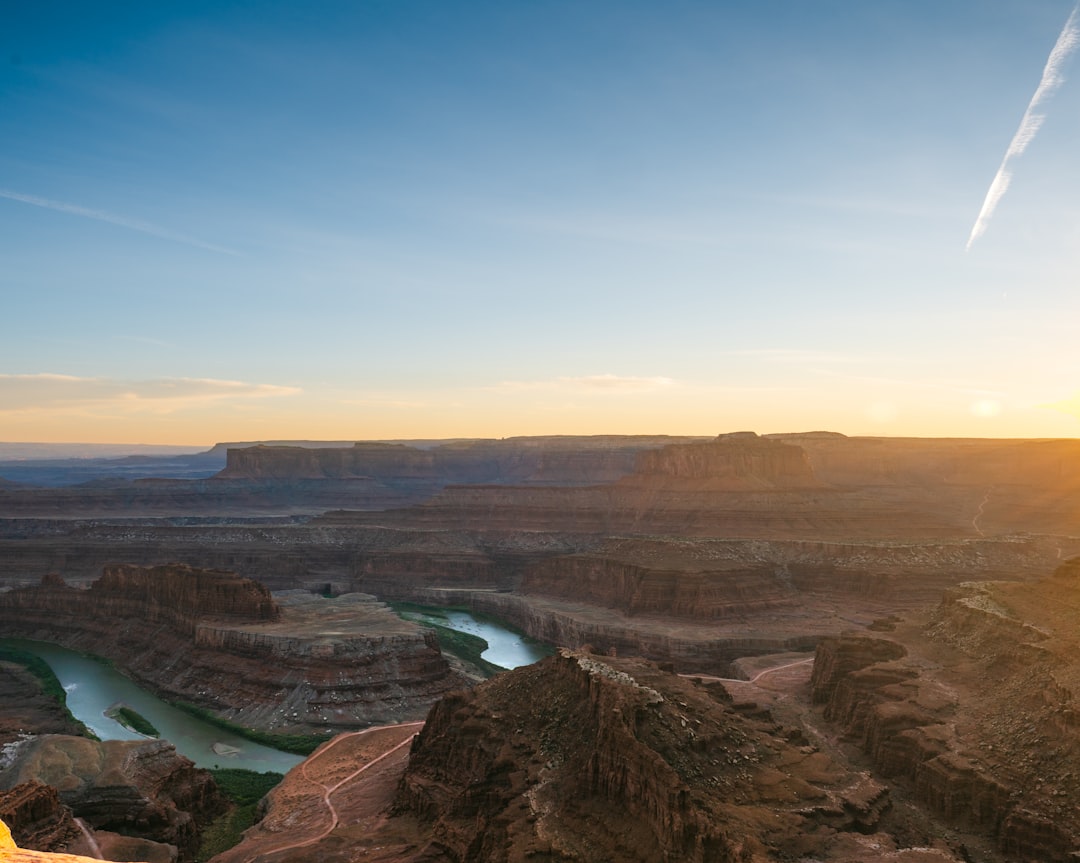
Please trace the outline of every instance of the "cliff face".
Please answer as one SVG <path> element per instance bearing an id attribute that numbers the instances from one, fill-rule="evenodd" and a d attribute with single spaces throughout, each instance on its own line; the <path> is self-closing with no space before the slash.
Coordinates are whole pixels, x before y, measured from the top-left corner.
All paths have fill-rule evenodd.
<path id="1" fill-rule="evenodd" d="M 201 829 L 227 807 L 208 771 L 195 768 L 191 761 L 177 754 L 173 745 L 163 741 L 98 741 L 60 735 L 48 735 L 32 739 L 21 745 L 12 764 L 0 772 L 0 789 L 9 790 L 31 783 L 41 783 L 57 789 L 60 802 L 94 829 L 169 844 L 179 849 L 182 860 L 189 859 L 197 848 Z M 16 839 L 20 846 L 29 846 L 28 841 Z M 75 837 L 67 836 L 69 844 Z"/>
<path id="2" fill-rule="evenodd" d="M 317 449 L 294 446 L 258 446 L 228 450 L 226 467 L 218 476 L 224 478 L 281 479 L 309 479 L 363 477 L 399 477 L 418 478 L 436 476 L 435 459 L 431 452 L 417 449 L 400 444 L 379 444 L 367 443 L 348 448 L 323 448 Z"/>
<path id="3" fill-rule="evenodd" d="M 75 845 L 81 837 L 81 832 L 69 809 L 62 804 L 55 788 L 36 781 L 30 781 L 0 792 L 0 820 L 7 825 L 16 844 L 23 848 L 47 851 L 64 851 Z"/>
<path id="4" fill-rule="evenodd" d="M 802 448 L 747 434 L 721 435 L 715 442 L 671 445 L 659 450 L 639 454 L 634 476 L 624 480 L 625 484 L 654 483 L 733 491 L 778 488 L 812 488 L 820 485 Z"/>
<path id="5" fill-rule="evenodd" d="M 1080 817 L 1074 804 L 1080 794 L 1080 671 L 1075 652 L 1075 622 L 1080 611 L 1080 564 L 1075 559 L 1061 566 L 1054 576 L 1033 584 L 999 582 L 964 585 L 948 592 L 924 630 L 910 629 L 897 634 L 897 641 L 859 636 L 825 639 L 819 644 L 813 679 L 814 700 L 825 705 L 825 718 L 837 724 L 871 757 L 880 774 L 907 785 L 917 800 L 950 823 L 992 836 L 1009 859 L 1044 863 L 1073 860 L 1080 841 Z"/>
<path id="6" fill-rule="evenodd" d="M 91 585 L 88 601 L 111 616 L 121 618 L 139 617 L 148 622 L 165 622 L 178 631 L 194 633 L 200 619 L 211 618 L 242 622 L 274 621 L 280 618 L 280 610 L 274 602 L 268 589 L 252 579 L 240 578 L 231 572 L 201 569 L 179 564 L 169 566 L 143 567 L 128 565 L 113 565 L 105 567 L 102 577 Z"/>
<path id="7" fill-rule="evenodd" d="M 564 652 L 540 664 L 501 675 L 471 691 L 453 695 L 436 704 L 416 742 L 398 794 L 398 811 L 415 813 L 431 825 L 432 842 L 425 853 L 456 861 L 585 860 L 658 861 L 752 861 L 822 853 L 839 830 L 873 831 L 886 800 L 882 786 L 844 770 L 808 747 L 799 751 L 775 734 L 775 724 L 747 719 L 703 688 L 643 663 Z"/>
<path id="8" fill-rule="evenodd" d="M 61 707 L 56 699 L 44 691 L 38 678 L 20 664 L 0 659 L 0 747 L 17 740 L 25 733 L 55 733 L 78 735 L 82 729 Z"/>
<path id="9" fill-rule="evenodd" d="M 113 567 L 86 591 L 70 587 L 54 576 L 38 587 L 0 593 L 0 624 L 7 635 L 49 641 L 114 660 L 126 673 L 163 696 L 204 706 L 231 720 L 267 730 L 321 730 L 419 716 L 435 698 L 459 684 L 431 633 L 400 619 L 372 597 L 354 594 L 327 600 L 302 591 L 282 594 L 276 602 L 262 586 L 229 573 L 200 571 L 180 565 L 147 569 L 131 566 Z"/>
<path id="10" fill-rule="evenodd" d="M 798 601 L 796 592 L 790 583 L 776 577 L 774 567 L 709 569 L 696 571 L 684 567 L 668 569 L 653 568 L 599 555 L 574 555 L 545 560 L 528 568 L 520 588 L 523 593 L 555 596 L 615 609 L 627 615 L 650 614 L 682 618 L 721 619 L 791 605 Z"/>
<path id="11" fill-rule="evenodd" d="M 583 437 L 519 438 L 452 442 L 425 449 L 398 443 L 363 442 L 347 448 L 311 448 L 292 446 L 262 446 L 228 449 L 226 468 L 218 475 L 220 479 L 242 478 L 264 480 L 370 478 L 390 483 L 425 480 L 447 483 L 546 483 L 577 484 L 612 481 L 633 471 L 636 455 L 643 450 L 659 447 L 673 439 L 663 436 L 597 436 Z"/>
<path id="12" fill-rule="evenodd" d="M 1080 485 L 1080 442 L 1071 439 L 1053 440 L 1025 440 L 900 438 L 795 435 L 769 435 L 772 439 L 798 446 L 804 450 L 818 477 L 825 482 L 844 485 L 935 485 L 1018 486 L 1076 490 Z"/>

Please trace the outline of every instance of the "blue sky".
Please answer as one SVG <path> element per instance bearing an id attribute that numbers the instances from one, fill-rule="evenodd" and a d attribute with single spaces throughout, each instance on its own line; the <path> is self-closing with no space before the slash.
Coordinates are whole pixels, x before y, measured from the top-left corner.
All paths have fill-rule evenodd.
<path id="1" fill-rule="evenodd" d="M 1073 7 L 1059 0 L 820 2 L 354 2 L 344 3 L 6 3 L 0 39 L 0 280 L 4 308 L 0 360 L 0 440 L 202 443 L 236 439 L 496 436 L 519 434 L 835 430 L 853 434 L 1073 437 L 1080 431 L 1077 331 L 1080 318 L 1080 66 L 1070 54 L 1037 135 L 1012 165 L 1012 182 L 980 238 L 964 249 L 985 196 Z"/>

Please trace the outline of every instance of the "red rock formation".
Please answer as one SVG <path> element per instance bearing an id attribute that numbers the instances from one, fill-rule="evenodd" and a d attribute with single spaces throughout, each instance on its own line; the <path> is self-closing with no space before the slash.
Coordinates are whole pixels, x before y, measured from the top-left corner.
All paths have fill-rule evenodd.
<path id="1" fill-rule="evenodd" d="M 542 663 L 502 675 L 469 692 L 448 697 L 436 705 L 416 743 L 398 795 L 398 810 L 417 813 L 431 825 L 432 841 L 422 859 L 486 861 L 559 860 L 677 861 L 743 861 L 802 857 L 827 850 L 837 830 L 873 830 L 886 800 L 882 786 L 848 773 L 808 747 L 798 751 L 772 732 L 777 726 L 743 717 L 702 688 L 643 663 L 565 652 Z"/>
<path id="2" fill-rule="evenodd" d="M 845 636 L 841 638 L 826 638 L 819 643 L 813 670 L 812 683 L 813 699 L 815 703 L 832 703 L 838 685 L 852 673 L 878 663 L 902 658 L 908 653 L 902 645 L 882 638 L 859 636 Z"/>
<path id="3" fill-rule="evenodd" d="M 630 616 L 648 614 L 693 619 L 721 619 L 742 616 L 798 603 L 799 598 L 790 581 L 777 576 L 774 567 L 702 566 L 701 562 L 672 560 L 679 568 L 662 568 L 640 565 L 599 554 L 561 556 L 532 565 L 526 571 L 520 589 L 525 594 L 548 595 L 614 609 Z"/>
<path id="4" fill-rule="evenodd" d="M 323 730 L 422 715 L 433 700 L 461 683 L 441 654 L 433 633 L 400 619 L 372 597 L 354 594 L 327 600 L 302 591 L 283 594 L 276 602 L 261 585 L 230 573 L 200 571 L 185 565 L 150 568 L 114 566 L 86 591 L 67 586 L 53 577 L 40 586 L 0 593 L 0 621 L 6 634 L 49 641 L 114 660 L 127 674 L 167 698 L 204 706 L 231 720 L 262 729 Z"/>
<path id="5" fill-rule="evenodd" d="M 912 626 L 898 629 L 893 641 L 854 635 L 820 642 L 813 676 L 814 700 L 825 704 L 825 714 L 867 752 L 882 775 L 907 784 L 915 798 L 949 823 L 993 837 L 1011 860 L 1045 863 L 1072 860 L 1080 843 L 1080 817 L 1074 804 L 1080 793 L 1080 669 L 1076 656 L 1075 628 L 1080 610 L 1080 560 L 1065 562 L 1052 577 L 1033 584 L 999 582 L 964 585 L 948 592 L 923 631 Z"/>
<path id="6" fill-rule="evenodd" d="M 81 734 L 84 729 L 63 708 L 56 698 L 44 692 L 40 680 L 21 665 L 0 660 L 0 745 L 8 744 L 28 733 L 40 733 Z"/>
<path id="7" fill-rule="evenodd" d="M 68 808 L 61 803 L 56 789 L 39 781 L 30 781 L 19 784 L 0 792 L 0 818 L 8 827 L 16 844 L 23 848 L 45 851 L 64 851 L 69 849 L 82 835 Z"/>
<path id="8" fill-rule="evenodd" d="M 822 485 L 815 477 L 805 452 L 799 447 L 758 437 L 752 433 L 722 435 L 713 442 L 689 444 L 674 444 L 657 451 L 643 452 L 638 457 L 634 476 L 623 480 L 623 484 L 646 484 L 677 485 L 701 489 L 735 491 L 747 491 L 757 489 L 812 488 Z"/>
<path id="9" fill-rule="evenodd" d="M 220 794 L 209 771 L 195 768 L 190 760 L 177 754 L 173 745 L 163 741 L 97 741 L 60 735 L 45 735 L 21 745 L 13 764 L 0 772 L 0 789 L 15 789 L 29 783 L 46 783 L 55 789 L 61 803 L 96 830 L 114 832 L 177 846 L 182 860 L 190 858 L 197 848 L 201 829 L 229 805 Z M 16 835 L 18 845 L 34 847 Z M 69 829 L 65 835 L 71 840 Z"/>

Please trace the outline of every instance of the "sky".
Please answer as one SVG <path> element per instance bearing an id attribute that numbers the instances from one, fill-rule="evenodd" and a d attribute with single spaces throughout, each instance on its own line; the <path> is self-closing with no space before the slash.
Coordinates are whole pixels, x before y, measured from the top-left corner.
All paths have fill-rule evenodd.
<path id="1" fill-rule="evenodd" d="M 1073 0 L 778 0 L 768 3 L 715 0 L 351 0 L 347 2 L 0 2 L 0 441 L 208 444 L 236 440 L 485 437 L 538 434 L 695 434 L 829 430 L 852 435 L 1078 437 L 1080 422 L 1080 62 L 1066 43 L 1048 73 L 1048 59 L 1075 20 Z"/>

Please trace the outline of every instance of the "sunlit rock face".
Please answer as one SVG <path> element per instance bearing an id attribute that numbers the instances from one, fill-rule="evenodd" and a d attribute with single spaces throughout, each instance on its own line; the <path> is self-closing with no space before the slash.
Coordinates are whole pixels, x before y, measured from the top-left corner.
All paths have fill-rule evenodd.
<path id="1" fill-rule="evenodd" d="M 706 489 L 741 491 L 775 488 L 812 488 L 820 486 L 806 454 L 800 447 L 758 437 L 752 433 L 722 435 L 712 442 L 671 445 L 658 450 L 639 454 L 634 475 L 623 482 L 681 485 Z"/>
<path id="2" fill-rule="evenodd" d="M 129 675 L 165 697 L 206 707 L 235 722 L 267 730 L 318 731 L 421 716 L 434 699 L 463 682 L 450 669 L 431 632 L 399 618 L 373 597 L 354 593 L 328 600 L 301 590 L 273 596 L 262 585 L 229 572 L 209 571 L 182 565 L 147 567 L 109 566 L 103 576 L 86 590 L 68 586 L 57 576 L 47 577 L 40 586 L 0 593 L 0 622 L 6 635 L 47 641 L 111 659 Z"/>

